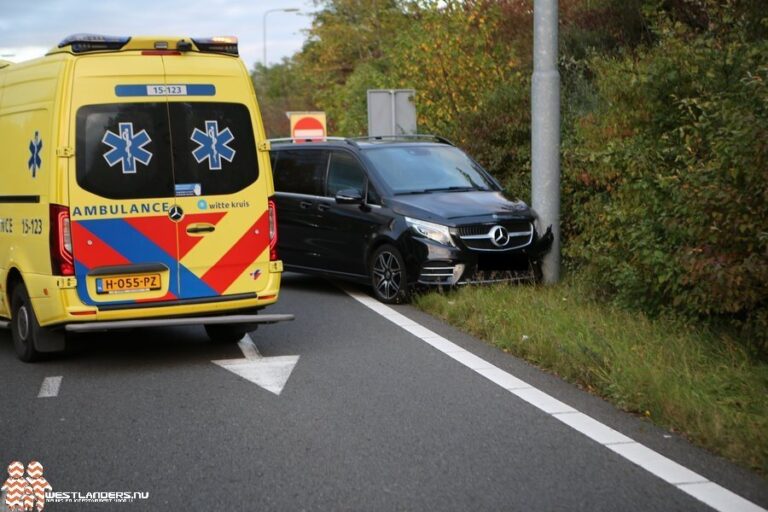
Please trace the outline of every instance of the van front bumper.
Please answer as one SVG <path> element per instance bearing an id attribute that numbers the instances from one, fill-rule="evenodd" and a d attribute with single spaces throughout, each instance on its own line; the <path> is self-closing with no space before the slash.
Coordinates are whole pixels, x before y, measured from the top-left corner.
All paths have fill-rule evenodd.
<path id="1" fill-rule="evenodd" d="M 553 239 L 552 233 L 549 228 L 543 236 L 534 236 L 528 245 L 514 250 L 493 252 L 472 250 L 462 245 L 454 246 L 444 245 L 422 237 L 407 237 L 404 242 L 407 272 L 415 284 L 429 286 L 454 286 L 458 285 L 524 282 L 532 282 L 537 279 L 536 262 L 550 249 Z"/>

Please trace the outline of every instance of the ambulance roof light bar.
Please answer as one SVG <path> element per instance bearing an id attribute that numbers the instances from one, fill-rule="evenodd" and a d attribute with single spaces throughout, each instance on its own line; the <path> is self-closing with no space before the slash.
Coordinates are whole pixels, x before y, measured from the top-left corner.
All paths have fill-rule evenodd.
<path id="1" fill-rule="evenodd" d="M 235 56 L 239 56 L 238 43 L 238 39 L 234 36 L 214 36 L 216 37 L 200 38 L 192 38 L 193 42 L 201 52 L 205 52 L 222 53 Z"/>
<path id="2" fill-rule="evenodd" d="M 91 51 L 108 50 L 119 50 L 129 42 L 131 38 L 127 36 L 110 36 L 95 34 L 80 33 L 68 36 L 59 43 L 58 47 L 62 48 L 66 46 L 70 46 L 73 53 L 82 53 Z"/>

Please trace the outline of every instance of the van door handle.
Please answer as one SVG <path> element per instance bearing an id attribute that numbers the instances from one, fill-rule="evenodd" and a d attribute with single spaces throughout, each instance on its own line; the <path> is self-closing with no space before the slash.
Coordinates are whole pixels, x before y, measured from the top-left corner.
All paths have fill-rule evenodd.
<path id="1" fill-rule="evenodd" d="M 307 209 L 312 207 L 313 203 L 308 201 L 301 201 L 299 204 L 299 206 L 303 209 Z"/>
<path id="2" fill-rule="evenodd" d="M 319 211 L 326 211 L 330 209 L 330 205 L 325 203 L 320 203 L 317 208 L 318 208 Z"/>
<path id="3" fill-rule="evenodd" d="M 186 229 L 187 234 L 194 234 L 209 233 L 215 231 L 215 226 L 211 224 L 190 224 Z"/>

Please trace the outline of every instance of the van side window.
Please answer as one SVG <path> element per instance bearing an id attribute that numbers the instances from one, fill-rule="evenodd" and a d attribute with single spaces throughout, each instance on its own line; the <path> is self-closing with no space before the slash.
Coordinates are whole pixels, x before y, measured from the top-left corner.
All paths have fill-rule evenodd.
<path id="1" fill-rule="evenodd" d="M 333 151 L 331 157 L 327 181 L 327 196 L 333 197 L 340 191 L 346 189 L 354 189 L 364 195 L 366 186 L 366 176 L 360 164 L 354 156 L 344 151 Z"/>
<path id="2" fill-rule="evenodd" d="M 173 197 L 174 188 L 166 104 L 162 103 L 136 103 L 132 104 L 109 104 L 84 106 L 78 110 L 76 118 L 76 178 L 80 187 L 94 194 L 111 199 L 133 199 Z"/>
<path id="3" fill-rule="evenodd" d="M 322 195 L 323 183 L 328 161 L 328 150 L 296 150 L 274 151 L 280 154 L 276 159 L 273 170 L 275 190 L 279 192 L 295 193 L 309 195 Z"/>

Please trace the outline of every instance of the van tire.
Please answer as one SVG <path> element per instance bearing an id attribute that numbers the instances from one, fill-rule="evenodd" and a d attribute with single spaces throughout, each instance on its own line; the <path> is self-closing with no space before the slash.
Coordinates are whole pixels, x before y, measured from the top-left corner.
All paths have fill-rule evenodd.
<path id="1" fill-rule="evenodd" d="M 238 324 L 207 324 L 204 326 L 207 334 L 211 341 L 219 343 L 237 343 L 244 337 L 247 332 L 246 328 Z"/>
<path id="2" fill-rule="evenodd" d="M 38 322 L 26 289 L 24 285 L 20 283 L 13 290 L 11 296 L 12 315 L 11 328 L 12 337 L 17 356 L 22 362 L 32 362 L 40 360 L 44 355 L 35 348 L 36 341 L 40 337 L 42 329 Z"/>
<path id="3" fill-rule="evenodd" d="M 410 295 L 410 290 L 405 262 L 399 250 L 391 244 L 385 244 L 375 250 L 370 261 L 370 277 L 374 295 L 377 300 L 386 304 L 399 304 L 408 302 Z"/>

